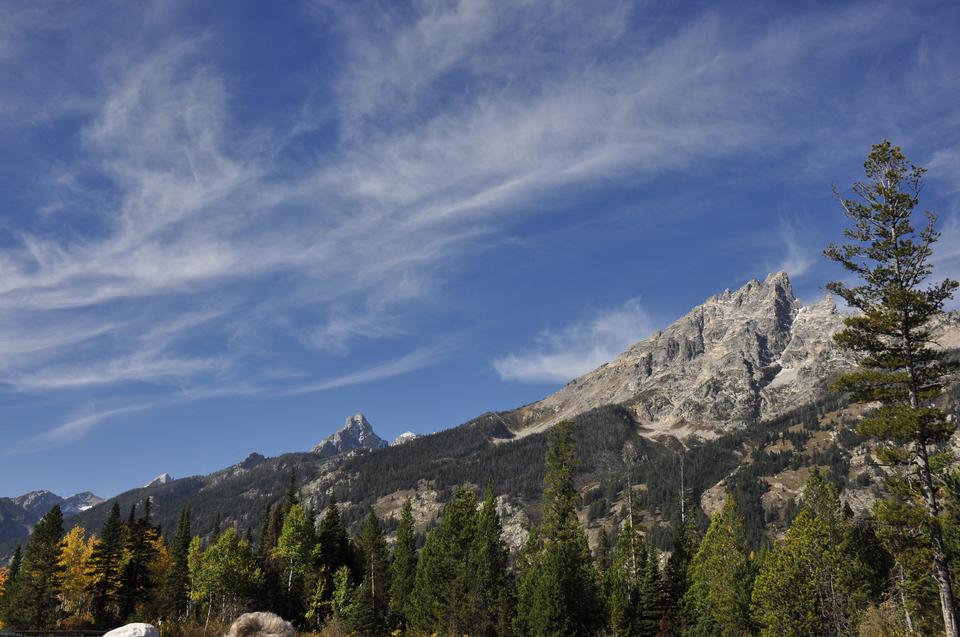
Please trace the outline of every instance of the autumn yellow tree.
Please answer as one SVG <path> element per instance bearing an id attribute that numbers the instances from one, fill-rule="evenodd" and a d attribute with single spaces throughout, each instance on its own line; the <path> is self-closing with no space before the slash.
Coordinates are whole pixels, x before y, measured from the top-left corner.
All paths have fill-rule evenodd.
<path id="1" fill-rule="evenodd" d="M 7 567 L 0 567 L 0 603 L 3 600 L 6 589 L 6 585 L 8 578 L 9 572 Z M 1 616 L 0 619 L 0 629 L 4 629 L 4 624 Z"/>
<path id="2" fill-rule="evenodd" d="M 76 525 L 64 538 L 60 561 L 63 574 L 63 580 L 60 594 L 62 611 L 64 615 L 60 625 L 65 628 L 77 628 L 92 623 L 91 605 L 92 599 L 90 592 L 93 582 L 93 576 L 90 571 L 90 561 L 96 539 L 94 535 L 87 539 L 85 529 Z"/>

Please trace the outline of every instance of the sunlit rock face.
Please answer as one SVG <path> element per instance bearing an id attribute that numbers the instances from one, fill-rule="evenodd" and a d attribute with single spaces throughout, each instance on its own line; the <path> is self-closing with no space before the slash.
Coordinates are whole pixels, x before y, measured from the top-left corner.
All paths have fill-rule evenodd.
<path id="1" fill-rule="evenodd" d="M 854 364 L 850 354 L 837 348 L 832 337 L 842 325 L 842 317 L 830 298 L 805 307 L 795 296 L 787 274 L 782 272 L 769 275 L 764 281 L 752 280 L 735 292 L 729 290 L 712 297 L 663 330 L 632 346 L 616 359 L 571 382 L 550 397 L 515 411 L 512 420 L 521 436 L 525 429 L 537 430 L 561 420 L 603 405 L 618 404 L 628 406 L 651 435 L 666 433 L 682 438 L 692 435 L 711 436 L 777 415 L 814 399 L 837 372 Z"/>

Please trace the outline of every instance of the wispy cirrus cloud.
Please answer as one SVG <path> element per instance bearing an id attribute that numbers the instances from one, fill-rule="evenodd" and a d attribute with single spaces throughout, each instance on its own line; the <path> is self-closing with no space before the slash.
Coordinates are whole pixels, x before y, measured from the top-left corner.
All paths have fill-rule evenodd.
<path id="1" fill-rule="evenodd" d="M 433 364 L 441 357 L 443 350 L 435 347 L 416 350 L 398 358 L 382 362 L 351 372 L 318 380 L 306 380 L 300 375 L 280 376 L 286 383 L 272 387 L 254 383 L 236 383 L 204 388 L 186 388 L 177 393 L 159 399 L 141 401 L 100 409 L 85 407 L 82 414 L 35 435 L 6 446 L 0 453 L 1 458 L 60 447 L 76 440 L 94 428 L 109 421 L 131 414 L 169 407 L 201 400 L 227 396 L 285 396 L 311 394 L 387 379 L 413 372 Z M 126 378 L 109 380 L 130 380 Z"/>
<path id="2" fill-rule="evenodd" d="M 805 145 L 813 90 L 822 80 L 820 60 L 871 53 L 887 22 L 897 21 L 908 39 L 910 22 L 892 4 L 797 16 L 756 32 L 733 15 L 710 11 L 640 20 L 644 5 L 616 2 L 576 6 L 551 2 L 414 2 L 412 10 L 353 2 L 314 2 L 315 28 L 336 31 L 342 44 L 335 72 L 319 81 L 307 62 L 289 74 L 303 84 L 284 107 L 251 114 L 240 99 L 245 75 L 222 56 L 222 32 L 178 29 L 178 11 L 153 9 L 133 22 L 144 38 L 111 38 L 115 17 L 91 16 L 72 6 L 70 19 L 53 20 L 49 11 L 17 12 L 18 29 L 52 29 L 65 41 L 68 81 L 56 101 L 36 90 L 14 91 L 18 68 L 44 59 L 34 43 L 0 28 L 0 129 L 29 131 L 53 121 L 64 126 L 66 142 L 44 173 L 29 176 L 43 186 L 30 194 L 37 213 L 0 216 L 0 387 L 10 393 L 84 392 L 142 385 L 173 397 L 257 390 L 294 393 L 339 388 L 345 381 L 324 373 L 358 343 L 411 336 L 406 320 L 420 306 L 437 300 L 449 266 L 531 215 L 547 215 L 602 183 L 652 181 L 671 171 L 696 171 L 716 159 L 770 154 Z M 543 337 L 538 349 L 496 361 L 502 378 L 565 380 L 610 357 L 649 328 L 639 307 L 629 305 L 609 315 Z M 432 365 L 443 355 L 412 342 L 407 355 L 347 377 L 347 382 L 368 382 Z M 810 261 L 788 242 L 787 270 L 805 271 Z M 79 22 L 89 27 L 84 39 L 63 26 Z M 292 368 L 279 379 L 263 371 Z"/>
<path id="3" fill-rule="evenodd" d="M 806 233 L 802 225 L 802 220 L 796 217 L 782 215 L 779 222 L 778 237 L 781 243 L 783 254 L 783 258 L 774 270 L 787 272 L 793 278 L 798 278 L 804 275 L 821 257 L 821 248 L 814 244 L 806 237 Z"/>
<path id="4" fill-rule="evenodd" d="M 545 330 L 538 335 L 535 346 L 528 350 L 502 357 L 494 361 L 493 365 L 501 379 L 535 383 L 554 382 L 566 382 L 598 367 L 611 360 L 634 343 L 648 336 L 654 329 L 653 322 L 637 300 L 630 300 L 620 307 L 597 314 L 594 318 L 567 326 L 559 330 Z"/>

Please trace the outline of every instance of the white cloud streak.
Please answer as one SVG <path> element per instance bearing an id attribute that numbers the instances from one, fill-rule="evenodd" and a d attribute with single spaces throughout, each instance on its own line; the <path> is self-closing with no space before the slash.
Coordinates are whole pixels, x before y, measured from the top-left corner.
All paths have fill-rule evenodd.
<path id="1" fill-rule="evenodd" d="M 776 271 L 785 271 L 793 278 L 798 278 L 804 275 L 820 258 L 820 250 L 811 247 L 804 238 L 805 232 L 798 220 L 782 215 L 779 223 L 778 234 L 784 253 L 783 260 L 776 266 Z"/>
<path id="2" fill-rule="evenodd" d="M 545 330 L 538 336 L 536 346 L 530 350 L 505 356 L 494 361 L 493 365 L 502 380 L 507 380 L 536 383 L 566 382 L 598 367 L 611 360 L 634 343 L 648 336 L 653 330 L 651 319 L 636 300 L 630 300 L 621 307 L 601 313 L 591 320 L 570 325 L 557 331 Z"/>
<path id="3" fill-rule="evenodd" d="M 84 391 L 140 383 L 175 394 L 211 395 L 229 388 L 276 387 L 277 379 L 259 370 L 287 366 L 282 354 L 292 343 L 311 348 L 318 360 L 347 353 L 358 340 L 394 338 L 403 333 L 408 307 L 435 299 L 446 264 L 524 215 L 545 214 L 605 179 L 642 183 L 674 170 L 695 170 L 705 162 L 805 143 L 783 125 L 802 91 L 818 82 L 817 61 L 872 49 L 894 5 L 813 15 L 774 24 L 758 35 L 745 34 L 743 25 L 714 12 L 696 16 L 663 33 L 657 23 L 634 19 L 643 6 L 614 2 L 600 6 L 533 1 L 416 2 L 414 15 L 373 16 L 360 3 L 318 2 L 323 18 L 336 24 L 347 44 L 339 74 L 319 90 L 332 99 L 322 107 L 309 95 L 276 118 L 247 121 L 238 115 L 230 71 L 216 62 L 217 33 L 163 38 L 141 45 L 107 37 L 113 48 L 75 47 L 94 74 L 74 80 L 58 111 L 29 92 L 18 96 L 8 78 L 38 52 L 0 28 L 0 94 L 13 96 L 0 112 L 0 129 L 12 130 L 43 110 L 43 122 L 68 114 L 82 122 L 73 139 L 79 152 L 37 179 L 50 187 L 36 224 L 0 225 L 0 386 L 13 393 Z M 561 380 L 600 362 L 647 329 L 640 308 L 628 306 L 605 318 L 544 336 L 540 351 L 503 358 L 496 365 L 503 378 Z M 316 391 L 412 371 L 435 362 L 440 354 L 421 351 L 349 377 L 299 386 L 304 369 L 290 371 L 284 392 Z M 337 130 L 331 149 L 293 162 L 286 152 L 318 130 Z M 69 21 L 23 12 L 17 21 L 66 30 Z M 810 263 L 788 243 L 788 270 L 805 270 Z"/>
<path id="4" fill-rule="evenodd" d="M 373 382 L 402 375 L 422 369 L 436 362 L 443 351 L 437 348 L 416 350 L 398 358 L 342 375 L 309 382 L 297 378 L 298 384 L 274 389 L 247 384 L 238 384 L 198 390 L 186 390 L 167 398 L 131 404 L 100 410 L 92 410 L 88 413 L 71 419 L 39 434 L 6 446 L 0 453 L 0 457 L 7 457 L 46 450 L 69 444 L 96 427 L 111 420 L 132 414 L 223 396 L 283 396 L 313 394 L 349 386 Z"/>

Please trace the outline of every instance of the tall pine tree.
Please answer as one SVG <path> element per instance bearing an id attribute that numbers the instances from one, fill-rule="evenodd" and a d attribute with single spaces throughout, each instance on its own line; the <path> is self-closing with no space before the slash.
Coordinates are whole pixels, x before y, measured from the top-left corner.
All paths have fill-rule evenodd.
<path id="1" fill-rule="evenodd" d="M 533 545 L 526 553 L 518 589 L 517 627 L 522 633 L 535 637 L 554 635 L 585 636 L 594 634 L 604 624 L 598 584 L 585 532 L 577 517 L 580 497 L 574 482 L 574 473 L 577 465 L 570 422 L 560 422 L 550 432 L 547 452 L 543 520 Z"/>
<path id="2" fill-rule="evenodd" d="M 118 621 L 120 612 L 121 572 L 123 564 L 125 536 L 125 528 L 120 518 L 119 504 L 115 502 L 112 507 L 90 559 L 91 589 L 91 608 L 95 624 L 101 627 L 107 627 Z"/>
<path id="3" fill-rule="evenodd" d="M 468 595 L 464 602 L 467 612 L 466 633 L 478 637 L 505 637 L 505 631 L 512 621 L 512 609 L 513 587 L 507 571 L 508 553 L 502 538 L 502 528 L 492 487 L 488 485 L 477 519 L 476 531 L 468 558 L 467 568 L 470 575 Z"/>
<path id="4" fill-rule="evenodd" d="M 405 617 L 408 611 L 410 598 L 413 588 L 417 562 L 417 542 L 411 502 L 408 498 L 402 508 L 390 568 L 390 578 L 391 584 L 389 598 L 389 606 L 393 624 L 404 628 L 406 622 Z"/>
<path id="5" fill-rule="evenodd" d="M 737 637 L 751 633 L 749 607 L 753 576 L 752 568 L 747 551 L 743 519 L 733 494 L 728 492 L 724 506 L 713 516 L 710 526 L 690 564 L 689 575 L 689 586 L 681 603 L 684 619 L 688 626 L 688 634 L 700 636 Z"/>
<path id="6" fill-rule="evenodd" d="M 408 618 L 409 626 L 417 633 L 463 634 L 470 611 L 463 602 L 468 596 L 471 575 L 468 570 L 468 559 L 475 535 L 477 519 L 477 503 L 475 494 L 469 489 L 459 488 L 455 491 L 453 498 L 445 507 L 439 523 L 429 534 L 418 561 Z"/>
<path id="7" fill-rule="evenodd" d="M 163 594 L 165 609 L 168 616 L 178 621 L 184 619 L 188 608 L 190 589 L 189 557 L 191 514 L 189 506 L 184 506 L 181 512 L 172 547 L 172 567 L 164 585 Z"/>
<path id="8" fill-rule="evenodd" d="M 157 530 L 152 524 L 150 517 L 150 497 L 145 501 L 143 517 L 128 522 L 126 533 L 125 560 L 121 570 L 120 619 L 127 619 L 134 613 L 138 604 L 150 598 L 158 583 L 154 580 L 151 566 L 157 555 L 156 539 L 160 536 Z M 135 513 L 135 505 L 131 510 L 131 518 Z"/>
<path id="9" fill-rule="evenodd" d="M 364 520 L 358 542 L 358 552 L 363 564 L 362 580 L 355 590 L 348 625 L 363 637 L 376 637 L 384 632 L 389 604 L 389 558 L 385 538 L 379 521 L 374 512 L 370 511 Z"/>
<path id="10" fill-rule="evenodd" d="M 8 617 L 10 625 L 19 628 L 53 628 L 59 618 L 60 604 L 59 594 L 62 581 L 62 566 L 60 561 L 61 545 L 63 537 L 63 516 L 59 505 L 55 505 L 35 526 L 24 551 L 22 560 L 9 598 Z"/>
<path id="11" fill-rule="evenodd" d="M 615 548 L 612 562 L 606 573 L 605 588 L 607 595 L 607 607 L 609 615 L 609 628 L 616 637 L 634 637 L 641 634 L 640 627 L 644 607 L 641 591 L 647 558 L 645 546 L 632 526 L 628 522 L 620 530 Z"/>
<path id="12" fill-rule="evenodd" d="M 944 538 L 940 487 L 934 473 L 938 454 L 943 451 L 955 427 L 934 404 L 943 391 L 943 376 L 956 368 L 935 345 L 934 323 L 960 283 L 949 279 L 927 284 L 932 272 L 932 245 L 941 237 L 936 229 L 936 216 L 927 211 L 923 230 L 915 229 L 912 222 L 922 188 L 924 169 L 911 164 L 899 148 L 886 141 L 873 146 L 864 165 L 866 181 L 853 184 L 854 199 L 847 199 L 836 193 L 846 215 L 854 224 L 843 233 L 850 243 L 829 246 L 824 254 L 860 279 L 857 286 L 835 281 L 826 287 L 859 312 L 844 319 L 845 328 L 834 336 L 838 344 L 861 355 L 859 370 L 842 376 L 837 385 L 862 403 L 881 403 L 859 425 L 861 433 L 877 438 L 883 446 L 876 452 L 885 463 L 901 466 L 901 484 L 913 493 L 911 502 L 922 514 L 921 524 L 931 547 L 931 569 L 937 582 L 945 634 L 949 637 L 958 637 L 960 630 Z"/>

